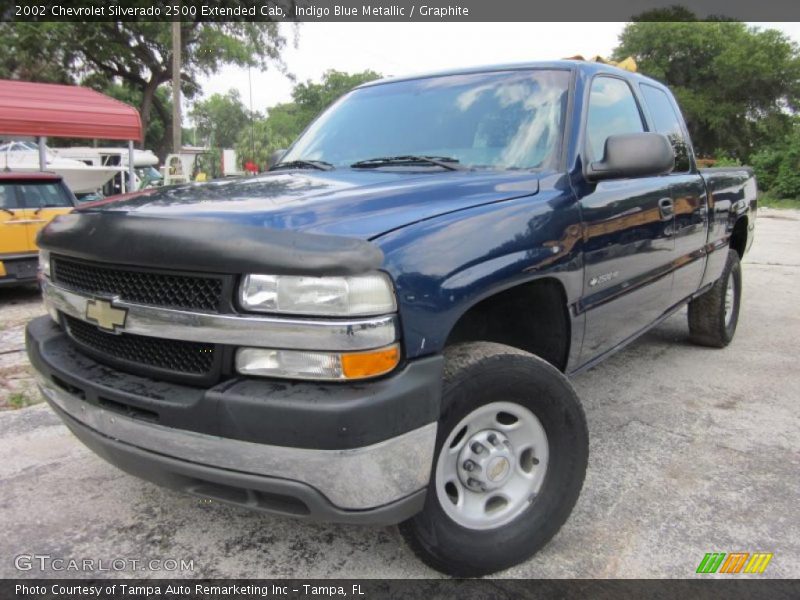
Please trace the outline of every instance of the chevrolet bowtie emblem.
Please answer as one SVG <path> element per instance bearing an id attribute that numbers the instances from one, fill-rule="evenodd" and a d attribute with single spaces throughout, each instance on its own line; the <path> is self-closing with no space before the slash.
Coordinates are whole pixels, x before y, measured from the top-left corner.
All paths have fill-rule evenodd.
<path id="1" fill-rule="evenodd" d="M 101 300 L 88 300 L 86 308 L 86 319 L 91 322 L 106 330 L 115 332 L 117 328 L 124 328 L 128 310 L 116 308 L 109 301 Z"/>

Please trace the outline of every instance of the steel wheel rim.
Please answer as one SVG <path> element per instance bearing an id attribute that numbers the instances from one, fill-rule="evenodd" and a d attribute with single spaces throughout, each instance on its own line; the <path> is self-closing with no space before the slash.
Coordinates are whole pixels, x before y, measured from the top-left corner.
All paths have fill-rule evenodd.
<path id="1" fill-rule="evenodd" d="M 437 498 L 444 512 L 459 525 L 471 529 L 493 529 L 511 522 L 529 506 L 539 492 L 544 481 L 549 461 L 549 447 L 545 431 L 538 418 L 527 408 L 513 402 L 495 402 L 480 407 L 469 414 L 450 432 L 442 447 L 436 464 L 435 483 Z M 482 445 L 484 449 L 477 453 L 475 443 Z M 464 466 L 468 461 L 474 463 L 471 468 Z"/>
<path id="2" fill-rule="evenodd" d="M 733 318 L 735 299 L 735 281 L 732 273 L 729 273 L 724 300 L 724 318 L 725 326 L 729 327 Z"/>

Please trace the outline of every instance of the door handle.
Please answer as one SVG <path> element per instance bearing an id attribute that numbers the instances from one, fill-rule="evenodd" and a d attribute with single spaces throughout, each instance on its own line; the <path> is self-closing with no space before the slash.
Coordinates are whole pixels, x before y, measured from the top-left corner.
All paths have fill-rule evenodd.
<path id="1" fill-rule="evenodd" d="M 660 215 L 662 220 L 667 220 L 671 219 L 674 215 L 674 204 L 672 198 L 661 198 L 658 202 L 659 209 Z"/>

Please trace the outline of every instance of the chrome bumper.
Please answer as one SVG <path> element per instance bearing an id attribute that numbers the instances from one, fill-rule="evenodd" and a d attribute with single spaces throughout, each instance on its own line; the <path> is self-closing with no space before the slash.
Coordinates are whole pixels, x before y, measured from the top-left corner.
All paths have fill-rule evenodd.
<path id="1" fill-rule="evenodd" d="M 432 423 L 393 438 L 366 447 L 344 450 L 316 450 L 267 445 L 218 437 L 157 425 L 126 417 L 88 403 L 68 393 L 39 375 L 37 379 L 41 391 L 51 403 L 84 426 L 105 436 L 146 451 L 206 466 L 263 476 L 286 479 L 307 484 L 321 493 L 336 507 L 347 510 L 364 510 L 388 504 L 417 492 L 427 486 L 434 452 L 437 424 Z"/>
<path id="2" fill-rule="evenodd" d="M 179 340 L 242 346 L 323 351 L 353 351 L 368 350 L 389 345 L 397 341 L 397 315 L 340 320 L 306 319 L 200 313 L 141 305 L 113 299 L 113 306 L 127 311 L 124 333 Z M 45 278 L 42 282 L 43 299 L 49 310 L 55 309 L 67 315 L 85 321 L 87 305 L 93 298 L 60 287 Z"/>

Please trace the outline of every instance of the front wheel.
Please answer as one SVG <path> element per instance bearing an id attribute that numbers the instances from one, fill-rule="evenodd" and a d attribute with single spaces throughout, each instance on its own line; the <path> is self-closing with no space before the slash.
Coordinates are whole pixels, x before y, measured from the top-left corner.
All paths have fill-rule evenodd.
<path id="1" fill-rule="evenodd" d="M 549 541 L 566 521 L 580 493 L 588 459 L 588 434 L 583 409 L 567 378 L 544 360 L 518 349 L 494 343 L 479 342 L 456 345 L 446 350 L 442 415 L 439 424 L 435 462 L 423 511 L 401 525 L 401 531 L 415 553 L 428 565 L 450 575 L 472 577 L 491 573 L 525 561 Z"/>
<path id="2" fill-rule="evenodd" d="M 732 341 L 737 327 L 741 301 L 742 281 L 741 267 L 738 252 L 729 249 L 726 265 L 722 275 L 708 291 L 691 301 L 688 306 L 688 319 L 691 341 L 696 344 L 705 346 L 721 348 L 726 346 Z"/>

